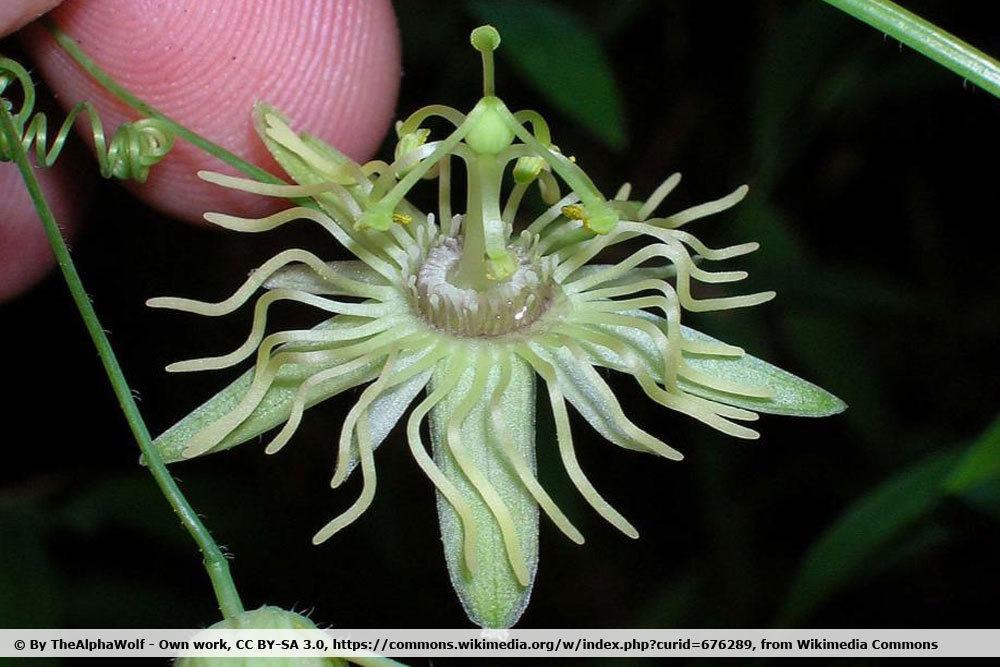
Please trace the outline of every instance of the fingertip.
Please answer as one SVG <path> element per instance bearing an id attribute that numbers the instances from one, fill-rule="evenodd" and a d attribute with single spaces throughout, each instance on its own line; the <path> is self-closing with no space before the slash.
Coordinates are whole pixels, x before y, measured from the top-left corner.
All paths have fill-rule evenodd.
<path id="1" fill-rule="evenodd" d="M 0 36 L 6 35 L 19 29 L 30 22 L 36 19 L 59 4 L 62 0 L 4 0 L 0 5 Z"/>
<path id="2" fill-rule="evenodd" d="M 359 162 L 369 158 L 379 145 L 393 117 L 400 72 L 399 36 L 390 0 L 249 0 L 239 3 L 194 0 L 184 3 L 138 3 L 133 0 L 94 0 L 64 4 L 52 14 L 55 20 L 105 70 L 132 92 L 189 128 L 255 164 L 277 170 L 253 128 L 252 113 L 256 100 L 267 99 L 295 122 L 295 127 L 324 139 Z M 179 140 L 171 154 L 152 171 L 146 185 L 130 185 L 141 198 L 171 216 L 198 222 L 207 209 L 245 216 L 262 216 L 274 211 L 281 202 L 219 188 L 198 178 L 199 170 L 233 171 L 188 143 Z M 29 34 L 29 47 L 46 80 L 65 105 L 86 99 L 95 102 L 109 131 L 136 116 L 87 77 L 40 29 Z"/>
<path id="3" fill-rule="evenodd" d="M 40 221 L 25 188 L 18 169 L 12 163 L 0 163 L 0 201 L 4 202 L 3 213 L 0 217 L 0 302 L 8 301 L 26 291 L 42 279 L 54 265 L 54 257 Z M 52 170 L 37 170 L 37 176 L 42 189 L 65 236 L 72 237 L 80 211 L 80 200 L 69 176 L 60 166 Z"/>

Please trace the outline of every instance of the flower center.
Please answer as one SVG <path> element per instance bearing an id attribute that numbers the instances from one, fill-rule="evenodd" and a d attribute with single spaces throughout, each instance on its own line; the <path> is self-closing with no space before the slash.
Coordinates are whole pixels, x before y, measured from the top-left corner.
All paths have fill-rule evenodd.
<path id="1" fill-rule="evenodd" d="M 507 280 L 492 283 L 484 290 L 456 286 L 453 281 L 462 253 L 462 237 L 443 236 L 428 251 L 425 259 L 413 273 L 410 294 L 416 308 L 426 321 L 442 331 L 458 336 L 471 337 L 487 337 L 504 335 L 526 328 L 538 320 L 549 308 L 559 291 L 551 276 L 550 263 L 541 258 L 534 257 L 519 244 L 512 244 L 509 249 L 518 264 Z"/>

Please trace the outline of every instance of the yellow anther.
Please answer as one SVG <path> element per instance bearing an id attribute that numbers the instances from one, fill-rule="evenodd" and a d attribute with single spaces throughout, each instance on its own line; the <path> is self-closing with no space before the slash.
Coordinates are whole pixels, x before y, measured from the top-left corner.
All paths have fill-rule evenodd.
<path id="1" fill-rule="evenodd" d="M 412 216 L 403 213 L 395 212 L 392 215 L 392 219 L 394 223 L 404 225 L 409 225 L 412 221 Z"/>
<path id="2" fill-rule="evenodd" d="M 582 205 L 578 204 L 573 204 L 562 207 L 561 211 L 564 216 L 572 220 L 578 220 L 583 222 L 586 227 L 588 218 L 586 211 Z"/>
<path id="3" fill-rule="evenodd" d="M 617 214 L 611 209 L 605 206 L 598 206 L 597 213 L 593 215 L 581 204 L 573 204 L 563 207 L 561 210 L 562 214 L 569 219 L 581 221 L 584 228 L 596 234 L 607 234 L 613 229 L 618 220 Z"/>

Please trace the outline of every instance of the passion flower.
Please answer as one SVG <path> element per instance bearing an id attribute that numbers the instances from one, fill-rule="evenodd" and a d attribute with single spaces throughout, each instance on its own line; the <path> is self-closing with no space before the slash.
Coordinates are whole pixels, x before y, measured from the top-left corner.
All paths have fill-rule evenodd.
<path id="1" fill-rule="evenodd" d="M 215 304 L 179 298 L 153 298 L 148 305 L 219 317 L 235 311 L 261 290 L 248 340 L 228 354 L 172 364 L 168 371 L 219 370 L 255 356 L 254 367 L 155 441 L 168 462 L 224 450 L 280 426 L 264 450 L 277 453 L 293 436 L 306 408 L 353 387 L 367 385 L 345 419 L 336 447 L 335 488 L 360 464 L 363 486 L 359 499 L 315 534 L 314 543 L 322 543 L 358 518 L 371 503 L 377 486 L 374 451 L 420 393 L 425 392 L 406 420 L 406 435 L 415 461 L 437 489 L 440 525 L 450 577 L 471 620 L 488 628 L 512 626 L 526 606 L 537 567 L 539 507 L 574 543 L 584 539 L 535 477 L 535 380 L 540 377 L 556 425 L 556 446 L 570 479 L 598 514 L 631 538 L 639 533 L 589 482 L 576 458 L 567 402 L 607 440 L 621 447 L 680 461 L 679 451 L 631 422 L 598 368 L 610 368 L 632 376 L 649 399 L 740 439 L 759 437 L 747 424 L 762 412 L 823 417 L 843 410 L 844 404 L 824 390 L 681 324 L 682 311 L 712 311 L 754 306 L 774 298 L 774 292 L 697 299 L 692 283 L 730 283 L 747 277 L 743 271 L 708 271 L 702 265 L 756 251 L 756 242 L 713 250 L 682 228 L 688 223 L 728 209 L 746 196 L 745 185 L 723 198 L 660 217 L 654 214 L 681 177 L 674 173 L 644 201 L 631 200 L 628 184 L 607 199 L 576 163 L 554 147 L 548 123 L 535 111 L 511 112 L 493 91 L 493 50 L 500 44 L 497 30 L 485 25 L 471 33 L 483 61 L 485 96 L 466 114 L 441 104 L 424 107 L 396 126 L 399 143 L 393 162 L 355 163 L 315 137 L 295 132 L 279 112 L 263 103 L 253 110 L 257 131 L 294 184 L 272 185 L 211 172 L 200 176 L 220 186 L 298 201 L 298 205 L 262 219 L 247 219 L 209 212 L 208 221 L 238 232 L 264 232 L 298 219 L 317 223 L 358 259 L 330 263 L 303 249 L 287 249 L 259 267 L 233 296 Z M 277 301 L 297 301 L 333 315 L 313 328 L 266 334 L 267 309 Z M 424 214 L 405 198 L 422 179 L 438 181 L 438 211 Z M 456 157 L 464 165 L 467 184 L 464 212 L 453 212 L 452 171 Z M 518 216 L 523 197 L 535 184 L 549 208 L 529 222 Z M 595 263 L 607 248 L 631 242 L 631 254 L 613 264 Z M 455 128 L 442 138 L 424 124 L 433 117 Z M 420 432 L 425 418 L 429 425 L 430 453 Z"/>

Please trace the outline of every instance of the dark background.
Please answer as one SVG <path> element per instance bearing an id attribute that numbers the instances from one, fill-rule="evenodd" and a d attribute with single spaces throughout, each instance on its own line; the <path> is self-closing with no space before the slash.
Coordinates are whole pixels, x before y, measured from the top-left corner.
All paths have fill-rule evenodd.
<path id="1" fill-rule="evenodd" d="M 626 380 L 611 379 L 631 415 L 688 455 L 680 465 L 618 450 L 573 417 L 581 462 L 597 486 L 640 529 L 640 541 L 625 539 L 592 513 L 565 478 L 546 423 L 537 449 L 542 480 L 588 539 L 578 548 L 543 519 L 540 568 L 523 627 L 768 627 L 779 623 L 815 627 L 997 627 L 1000 586 L 1000 486 L 995 475 L 963 486 L 950 476 L 972 447 L 986 447 L 983 461 L 996 461 L 1000 316 L 1000 274 L 996 260 L 1000 102 L 898 43 L 820 2 L 561 2 L 397 2 L 405 46 L 400 115 L 436 101 L 467 109 L 478 97 L 480 70 L 466 34 L 486 17 L 502 28 L 497 87 L 511 107 L 536 107 L 549 119 L 557 143 L 576 158 L 607 193 L 628 179 L 643 196 L 675 169 L 686 175 L 666 211 L 715 198 L 747 181 L 752 194 L 737 209 L 697 223 L 696 233 L 712 246 L 759 239 L 763 249 L 747 261 L 751 289 L 777 289 L 778 300 L 748 312 L 690 316 L 686 321 L 824 386 L 851 405 L 846 413 L 823 421 L 763 416 L 760 442 L 739 442 L 673 413 L 657 410 Z M 60 277 L 54 275 L 30 294 L 0 307 L 4 425 L 0 471 L 0 626 L 202 626 L 218 618 L 197 554 L 137 459 L 137 451 Z M 356 392 L 310 411 L 292 445 L 273 458 L 253 444 L 173 468 L 183 488 L 228 552 L 245 602 L 312 610 L 316 622 L 358 627 L 462 627 L 468 623 L 450 587 L 443 561 L 431 486 L 413 462 L 398 429 L 378 451 L 379 489 L 374 505 L 361 520 L 320 548 L 309 545 L 312 532 L 355 499 L 359 479 L 336 492 L 328 488 L 337 431 Z M 300 228 L 244 237 L 177 224 L 144 207 L 114 183 L 100 183 L 86 227 L 73 244 L 76 260 L 153 431 L 160 432 L 228 382 L 235 372 L 172 376 L 161 371 L 168 362 L 230 349 L 246 335 L 247 313 L 214 320 L 149 310 L 142 303 L 152 295 L 224 296 L 254 266 L 294 242 L 333 256 L 325 237 Z M 997 5 L 910 0 L 905 5 L 995 55 L 1000 53 Z M 281 325 L 315 322 L 313 313 L 280 310 Z M 601 52 L 611 68 L 608 86 L 601 84 Z"/>

